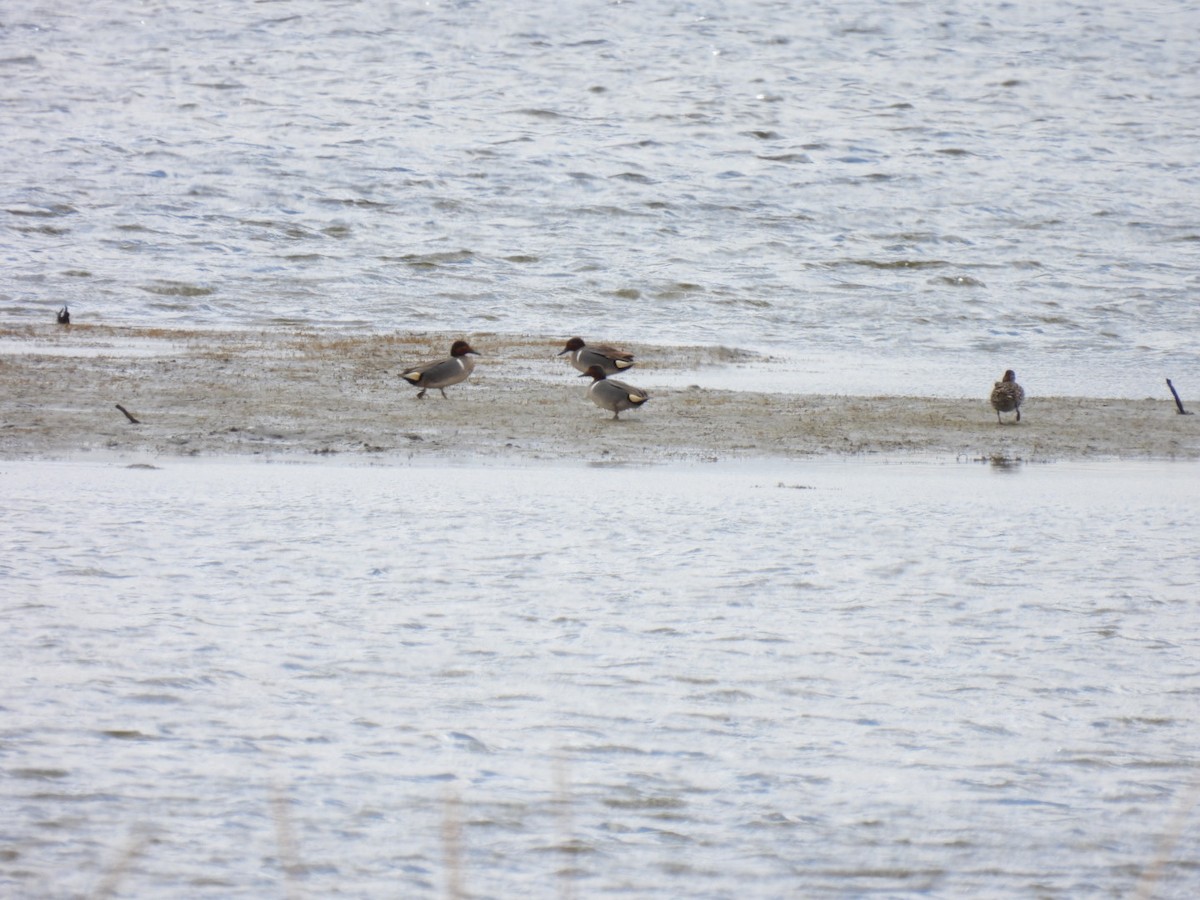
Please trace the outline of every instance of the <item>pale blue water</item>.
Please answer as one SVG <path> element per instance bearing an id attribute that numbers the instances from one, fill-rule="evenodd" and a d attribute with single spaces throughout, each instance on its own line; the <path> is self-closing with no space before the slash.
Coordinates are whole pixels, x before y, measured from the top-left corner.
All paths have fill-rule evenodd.
<path id="1" fill-rule="evenodd" d="M 0 111 L 6 130 L 0 149 L 0 316 L 5 324 L 47 320 L 66 301 L 79 321 L 224 327 L 303 326 L 583 335 L 593 340 L 728 344 L 769 352 L 791 390 L 976 396 L 1011 366 L 1033 394 L 1163 397 L 1168 376 L 1190 397 L 1200 376 L 1200 229 L 1196 226 L 1200 7 L 1181 3 L 961 2 L 933 5 L 868 2 L 587 2 L 557 5 L 329 2 L 68 5 L 9 0 L 0 23 Z"/>
<path id="2" fill-rule="evenodd" d="M 994 469 L 977 464 L 751 463 L 643 468 L 311 465 L 168 462 L 158 471 L 99 464 L 4 463 L 0 470 L 0 621 L 0 895 L 8 897 L 391 897 L 539 897 L 1195 897 L 1200 693 L 1195 510 L 1200 492 L 1194 464 L 1057 465 Z"/>

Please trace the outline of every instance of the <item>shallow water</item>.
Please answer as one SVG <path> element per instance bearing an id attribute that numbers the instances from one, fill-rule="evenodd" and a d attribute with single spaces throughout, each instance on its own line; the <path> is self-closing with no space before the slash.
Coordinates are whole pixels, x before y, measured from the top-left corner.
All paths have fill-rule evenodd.
<path id="1" fill-rule="evenodd" d="M 1194 859 L 1200 758 L 1195 465 L 1154 463 L 1027 465 L 825 462 L 632 467 L 369 466 L 167 462 L 160 468 L 10 462 L 0 465 L 4 707 L 0 736 L 0 894 L 45 897 L 98 895 L 111 888 L 136 897 L 387 896 L 691 896 L 1128 896 L 1153 882 L 1160 897 L 1192 897 L 1200 886 Z"/>
<path id="2" fill-rule="evenodd" d="M 7 320 L 46 321 L 66 301 L 79 321 L 169 325 L 340 327 L 572 335 L 616 341 L 731 344 L 774 354 L 790 390 L 978 396 L 1007 368 L 1015 368 L 1032 394 L 1168 398 L 1162 379 L 1173 376 L 1187 398 L 1200 363 L 1197 117 L 1199 7 L 1177 4 L 1038 2 L 905 5 L 872 1 L 788 3 L 585 2 L 559 5 L 329 2 L 166 4 L 8 2 L 0 29 L 5 141 L 0 142 L 1 295 Z"/>

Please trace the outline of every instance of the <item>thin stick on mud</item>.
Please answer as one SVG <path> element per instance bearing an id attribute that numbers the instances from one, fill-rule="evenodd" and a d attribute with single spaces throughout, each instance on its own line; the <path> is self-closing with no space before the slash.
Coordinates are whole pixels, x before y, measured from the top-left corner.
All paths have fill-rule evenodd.
<path id="1" fill-rule="evenodd" d="M 1171 379 L 1167 378 L 1166 382 L 1174 398 L 1177 408 L 1178 414 L 1185 415 L 1191 415 L 1191 413 L 1187 412 L 1184 408 L 1178 393 L 1172 383 Z"/>
<path id="2" fill-rule="evenodd" d="M 123 413 L 130 423 L 137 425 L 142 423 L 136 418 L 121 404 L 115 404 L 116 408 Z"/>

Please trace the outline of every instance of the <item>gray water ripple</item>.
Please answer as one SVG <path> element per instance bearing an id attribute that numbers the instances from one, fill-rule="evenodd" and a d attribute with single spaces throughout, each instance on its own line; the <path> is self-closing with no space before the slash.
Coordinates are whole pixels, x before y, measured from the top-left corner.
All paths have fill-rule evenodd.
<path id="1" fill-rule="evenodd" d="M 257 327 L 265 322 L 460 328 L 472 322 L 520 332 L 545 331 L 547 321 L 619 338 L 628 320 L 673 341 L 714 340 L 850 361 L 864 350 L 924 359 L 936 371 L 945 352 L 989 369 L 996 353 L 1028 355 L 1067 391 L 1087 389 L 1074 370 L 1082 352 L 1114 372 L 1109 386 L 1136 393 L 1138 366 L 1191 364 L 1186 288 L 1167 290 L 1130 318 L 1110 314 L 1111 301 L 1155 272 L 1177 283 L 1195 268 L 1184 193 L 1195 186 L 1185 167 L 1196 126 L 1179 118 L 1186 94 L 1183 12 L 1146 19 L 1121 6 L 1089 20 L 1088 11 L 891 17 L 868 5 L 813 8 L 809 27 L 799 29 L 778 6 L 694 18 L 653 4 L 637 13 L 596 6 L 534 24 L 518 14 L 495 21 L 465 7 L 420 12 L 370 11 L 362 24 L 342 10 L 248 19 L 243 10 L 212 10 L 240 29 L 217 24 L 205 14 L 161 10 L 138 18 L 113 10 L 46 16 L 22 6 L 6 35 L 33 42 L 4 55 L 17 79 L 17 139 L 6 144 L 7 170 L 29 173 L 25 187 L 6 185 L 5 208 L 38 207 L 32 195 L 54 184 L 63 195 L 50 202 L 88 223 L 9 228 L 16 240 L 15 309 L 34 311 L 50 292 L 107 321 L 145 321 L 157 314 L 192 323 Z M 993 347 L 977 317 L 952 315 L 963 282 L 905 278 L 912 248 L 875 233 L 882 221 L 899 230 L 951 236 L 973 250 L 950 264 L 1016 274 L 981 279 L 997 317 L 1013 321 L 1013 344 Z M 252 277 L 244 234 L 230 224 L 247 209 L 282 212 L 308 240 L 339 240 L 346 255 L 306 255 L 310 286 L 284 269 L 266 285 Z M 501 284 L 517 303 L 460 282 L 462 274 L 447 268 L 420 287 L 379 275 L 375 261 L 451 237 L 478 260 L 473 281 Z M 152 256 L 166 280 L 220 286 L 221 301 L 154 309 L 122 289 L 128 259 Z M 822 287 L 817 271 L 795 262 L 845 258 L 820 249 L 839 235 L 855 258 L 881 267 L 867 283 Z M 568 184 L 588 172 L 592 207 L 613 213 L 594 227 L 580 228 Z M 95 196 L 107 209 L 132 212 L 154 239 L 113 238 Z M 920 299 L 929 309 L 907 318 L 902 303 L 859 309 L 863 289 Z M 660 296 L 660 303 L 628 309 L 595 299 L 617 291 Z M 1027 259 L 1076 277 L 1030 283 L 1018 273 Z M 1062 316 L 1030 328 L 1022 304 L 1057 302 Z M 212 234 L 183 236 L 168 220 L 196 214 Z M 432 298 L 396 320 L 394 297 L 418 291 Z M 515 255 L 532 261 L 522 273 L 502 275 L 496 262 Z M 655 281 L 698 284 L 704 291 L 681 296 L 656 288 Z M 36 264 L 49 250 L 65 262 L 49 274 Z M 1130 341 L 1132 330 L 1174 339 Z M 194 188 L 181 205 L 174 179 Z M 730 245 L 735 257 L 754 264 L 727 269 Z M 81 257 L 64 240 L 99 250 Z M 780 229 L 777 242 L 747 237 Z"/>

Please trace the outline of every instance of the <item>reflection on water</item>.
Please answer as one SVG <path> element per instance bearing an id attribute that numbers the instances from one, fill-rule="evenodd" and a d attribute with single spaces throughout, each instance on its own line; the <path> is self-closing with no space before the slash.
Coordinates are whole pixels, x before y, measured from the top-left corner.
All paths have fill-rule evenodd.
<path id="1" fill-rule="evenodd" d="M 992 471 L 1004 473 L 1014 473 L 1020 471 L 1025 462 L 1022 458 L 1012 457 L 1001 454 L 993 454 L 985 460 Z"/>
<path id="2" fill-rule="evenodd" d="M 98 894 L 110 883 L 134 897 L 259 897 L 287 890 L 309 896 L 449 895 L 456 885 L 476 896 L 816 896 L 934 892 L 942 896 L 1131 895 L 1146 867 L 1157 866 L 1162 896 L 1190 896 L 1200 885 L 1193 867 L 1161 848 L 1195 775 L 1197 697 L 1195 466 L 1178 464 L 1028 466 L 829 463 L 706 465 L 652 468 L 169 464 L 157 469 L 6 462 L 0 473 L 8 513 L 0 522 L 5 695 L 0 817 L 8 829 L 0 880 L 17 897 Z"/>

